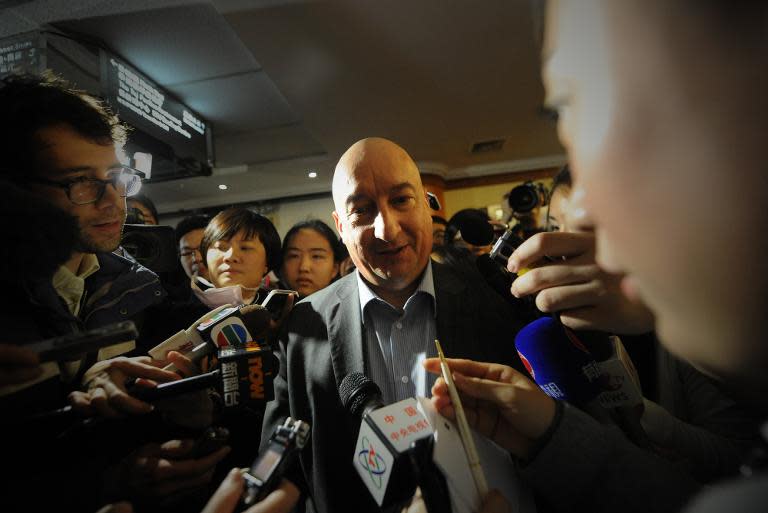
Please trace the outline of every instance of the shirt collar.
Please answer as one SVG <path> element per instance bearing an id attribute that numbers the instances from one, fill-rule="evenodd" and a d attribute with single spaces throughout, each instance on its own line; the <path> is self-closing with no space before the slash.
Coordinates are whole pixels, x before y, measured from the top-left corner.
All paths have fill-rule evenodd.
<path id="1" fill-rule="evenodd" d="M 53 284 L 54 288 L 59 289 L 70 287 L 75 280 L 84 280 L 95 273 L 100 269 L 100 265 L 97 256 L 91 253 L 85 253 L 75 274 L 64 265 L 61 265 L 54 275 L 53 280 Z"/>
<path id="2" fill-rule="evenodd" d="M 433 315 L 436 316 L 436 302 L 431 260 L 430 258 L 420 281 L 419 285 L 412 295 L 411 298 L 420 293 L 426 293 L 431 298 L 433 306 Z M 378 296 L 369 286 L 362 277 L 358 269 L 355 270 L 358 287 L 361 312 L 361 317 L 364 323 L 364 317 L 365 308 L 372 300 L 376 299 L 386 303 L 383 299 Z"/>

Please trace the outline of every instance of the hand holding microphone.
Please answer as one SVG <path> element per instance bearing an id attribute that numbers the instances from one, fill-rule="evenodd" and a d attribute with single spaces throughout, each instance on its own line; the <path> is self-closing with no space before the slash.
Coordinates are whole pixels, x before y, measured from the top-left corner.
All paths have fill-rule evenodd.
<path id="1" fill-rule="evenodd" d="M 593 232 L 546 232 L 536 234 L 521 244 L 509 258 L 507 268 L 510 272 L 518 272 L 522 269 L 529 269 L 513 282 L 511 289 L 512 294 L 519 298 L 535 294 L 537 309 L 547 313 L 559 312 L 562 324 L 576 330 L 595 330 L 624 334 L 642 334 L 654 329 L 654 316 L 646 306 L 634 298 L 628 298 L 621 288 L 622 275 L 607 273 L 599 267 L 595 259 L 595 236 Z"/>
<path id="2" fill-rule="evenodd" d="M 83 380 L 86 387 L 86 392 L 74 392 L 70 394 L 69 399 L 74 409 L 80 413 L 87 415 L 99 415 L 107 417 L 116 417 L 126 414 L 143 414 L 153 410 L 151 405 L 128 394 L 127 387 L 130 379 L 134 378 L 148 380 L 149 384 L 161 383 L 180 379 L 179 374 L 158 368 L 149 357 L 119 357 L 98 362 L 85 373 Z"/>

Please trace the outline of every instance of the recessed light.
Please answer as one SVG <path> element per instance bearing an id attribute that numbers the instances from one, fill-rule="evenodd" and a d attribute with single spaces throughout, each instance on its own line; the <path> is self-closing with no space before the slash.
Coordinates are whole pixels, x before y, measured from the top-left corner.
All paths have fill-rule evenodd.
<path id="1" fill-rule="evenodd" d="M 217 187 L 221 190 L 227 190 L 228 188 L 229 187 L 225 184 L 221 184 Z"/>
<path id="2" fill-rule="evenodd" d="M 308 173 L 308 177 L 311 178 L 316 178 L 317 176 L 317 172 L 313 171 L 311 171 Z"/>

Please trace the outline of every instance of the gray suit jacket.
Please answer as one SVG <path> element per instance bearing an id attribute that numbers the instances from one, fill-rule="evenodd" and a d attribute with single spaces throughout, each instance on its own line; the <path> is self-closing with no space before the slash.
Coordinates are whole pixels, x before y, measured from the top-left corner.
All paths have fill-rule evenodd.
<path id="1" fill-rule="evenodd" d="M 365 372 L 365 355 L 358 287 L 353 273 L 296 304 L 283 332 L 278 353 L 281 371 L 275 380 L 275 400 L 269 404 L 265 416 L 262 444 L 266 442 L 276 426 L 289 416 L 309 422 L 311 426 L 311 440 L 302 451 L 299 461 L 286 476 L 308 496 L 307 510 L 322 512 L 379 510 L 355 471 L 352 463 L 359 422 L 346 412 L 339 398 L 338 387 L 344 377 L 353 372 Z M 479 275 L 472 280 L 446 266 L 433 262 L 433 272 L 437 309 L 437 333 L 446 356 L 504 363 L 524 370 L 514 347 L 514 335 L 527 320 L 518 317 L 514 309 L 484 283 Z"/>

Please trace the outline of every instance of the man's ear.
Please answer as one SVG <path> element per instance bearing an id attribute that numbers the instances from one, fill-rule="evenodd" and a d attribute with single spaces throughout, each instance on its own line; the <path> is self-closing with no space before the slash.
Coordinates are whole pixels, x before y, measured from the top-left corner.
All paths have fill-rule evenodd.
<path id="1" fill-rule="evenodd" d="M 339 216 L 336 210 L 332 211 L 332 217 L 333 217 L 336 229 L 342 242 L 344 242 L 344 240 L 343 225 Z"/>

